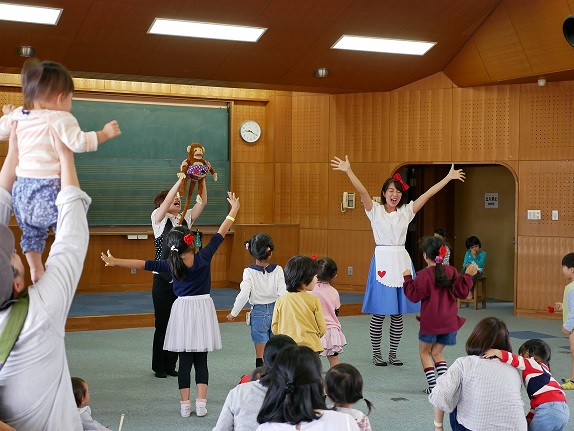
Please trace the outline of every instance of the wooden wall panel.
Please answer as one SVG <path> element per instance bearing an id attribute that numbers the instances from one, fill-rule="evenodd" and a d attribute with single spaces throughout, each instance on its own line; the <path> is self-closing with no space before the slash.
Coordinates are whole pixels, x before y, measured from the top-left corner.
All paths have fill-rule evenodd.
<path id="1" fill-rule="evenodd" d="M 562 32 L 562 25 L 565 18 L 573 13 L 566 0 L 525 1 L 521 0 L 504 0 L 504 7 L 512 23 L 512 27 L 519 39 L 520 44 L 526 55 L 529 64 L 534 74 L 570 69 L 574 69 L 574 57 L 572 53 L 572 47 L 565 42 Z M 549 29 L 556 29 L 550 32 Z"/>
<path id="2" fill-rule="evenodd" d="M 298 254 L 309 256 L 315 255 L 319 259 L 323 257 L 331 257 L 329 253 L 330 253 L 328 246 L 328 238 L 332 231 L 325 229 L 299 229 L 299 249 Z"/>
<path id="3" fill-rule="evenodd" d="M 475 161 L 518 160 L 519 132 L 519 86 L 513 86 L 504 86 L 482 87 L 463 89 L 453 89 L 453 134 L 452 161 Z"/>
<path id="4" fill-rule="evenodd" d="M 328 211 L 329 229 L 367 230 L 371 230 L 370 224 L 359 196 L 349 179 L 347 174 L 341 171 L 331 169 L 329 173 L 329 202 Z M 354 163 L 350 156 L 352 170 L 362 183 L 372 197 L 376 196 L 380 197 L 382 186 L 385 180 L 390 176 L 389 163 Z M 342 192 L 354 192 L 356 197 L 355 209 L 348 209 L 344 212 L 341 211 Z"/>
<path id="5" fill-rule="evenodd" d="M 341 230 L 329 230 L 328 239 L 328 244 L 329 256 L 337 262 L 338 270 L 338 274 L 333 283 L 337 289 L 364 292 L 371 259 L 374 252 L 375 244 L 371 228 L 367 231 L 354 231 L 345 229 Z M 350 265 L 353 269 L 353 275 L 349 277 L 347 270 Z"/>
<path id="6" fill-rule="evenodd" d="M 275 163 L 275 176 L 274 199 L 274 223 L 291 224 L 291 216 L 292 194 L 291 188 L 292 178 L 292 167 L 291 163 Z"/>
<path id="7" fill-rule="evenodd" d="M 574 95 L 574 82 L 549 83 L 543 87 L 533 84 L 521 85 L 520 106 L 520 147 L 519 156 L 520 160 L 566 160 L 571 158 L 574 151 Z"/>
<path id="8" fill-rule="evenodd" d="M 292 126 L 292 161 L 298 163 L 321 162 L 325 162 L 329 160 L 329 99 L 330 95 L 303 93 L 293 93 L 292 105 L 293 109 Z"/>
<path id="9" fill-rule="evenodd" d="M 291 162 L 292 156 L 292 99 L 290 93 L 287 95 L 278 95 L 272 96 L 266 110 L 266 123 L 267 133 L 272 135 L 274 144 L 274 162 Z"/>
<path id="10" fill-rule="evenodd" d="M 518 235 L 518 253 L 517 290 L 515 307 L 519 310 L 537 310 L 541 312 L 540 317 L 548 317 L 547 306 L 552 305 L 557 301 L 562 302 L 564 286 L 568 283 L 562 272 L 561 260 L 565 255 L 574 251 L 574 237 L 548 237 L 526 236 Z"/>
<path id="11" fill-rule="evenodd" d="M 406 161 L 411 162 L 451 160 L 452 108 L 452 89 L 440 89 L 434 90 L 398 91 L 391 93 L 390 156 L 390 161 Z"/>
<path id="12" fill-rule="evenodd" d="M 491 82 L 491 79 L 473 38 L 470 38 L 457 54 L 444 69 L 445 74 L 459 86 L 481 85 Z"/>
<path id="13" fill-rule="evenodd" d="M 395 90 L 396 91 L 424 90 L 433 89 L 447 89 L 456 87 L 452 80 L 442 71 L 441 71 L 427 77 L 406 85 Z"/>
<path id="14" fill-rule="evenodd" d="M 155 252 L 153 244 L 153 239 L 143 240 L 131 240 L 127 239 L 127 235 L 118 235 L 96 236 L 92 235 L 84 267 L 87 272 L 85 275 L 90 277 L 90 280 L 86 279 L 83 280 L 88 286 L 94 284 L 108 285 L 129 284 L 149 284 L 151 287 L 151 279 L 149 271 L 137 270 L 136 274 L 131 274 L 129 268 L 111 267 L 106 267 L 100 257 L 100 253 L 109 250 L 116 257 L 121 258 L 146 260 L 154 258 Z M 99 270 L 99 283 L 96 275 Z"/>
<path id="15" fill-rule="evenodd" d="M 342 158 L 347 154 L 354 162 L 389 161 L 389 129 L 390 93 L 361 93 L 357 94 L 336 95 L 331 97 L 331 136 L 329 148 L 329 159 L 336 155 Z"/>
<path id="16" fill-rule="evenodd" d="M 233 143 L 232 148 L 233 153 L 232 157 L 233 163 L 252 162 L 266 163 L 273 162 L 273 137 L 268 134 L 265 129 L 267 124 L 266 119 L 266 104 L 262 102 L 257 102 L 239 101 L 233 103 L 232 121 L 230 134 Z M 246 142 L 239 136 L 239 130 L 242 123 L 247 120 L 256 120 L 262 129 L 262 134 L 259 140 L 253 143 Z"/>
<path id="17" fill-rule="evenodd" d="M 291 198 L 291 224 L 298 224 L 303 228 L 325 228 L 328 223 L 328 173 L 329 167 L 327 163 L 296 163 L 292 164 Z"/>
<path id="18" fill-rule="evenodd" d="M 274 194 L 274 167 L 273 163 L 234 163 L 232 171 L 232 180 L 235 190 L 233 190 L 240 199 L 241 206 L 237 218 L 238 223 L 246 224 L 253 223 L 272 223 L 274 206 L 273 202 Z"/>
<path id="19" fill-rule="evenodd" d="M 525 52 L 511 20 L 505 7 L 505 2 L 498 6 L 476 31 L 472 37 L 475 43 L 487 70 L 492 81 L 531 75 L 533 72 Z"/>
<path id="20" fill-rule="evenodd" d="M 539 236 L 574 237 L 574 201 L 573 196 L 574 174 L 574 160 L 555 160 L 553 161 L 521 161 L 519 165 L 519 190 L 518 227 L 518 235 Z M 541 220 L 527 220 L 527 210 L 541 210 Z M 551 210 L 558 210 L 559 218 L 556 222 L 551 219 Z"/>

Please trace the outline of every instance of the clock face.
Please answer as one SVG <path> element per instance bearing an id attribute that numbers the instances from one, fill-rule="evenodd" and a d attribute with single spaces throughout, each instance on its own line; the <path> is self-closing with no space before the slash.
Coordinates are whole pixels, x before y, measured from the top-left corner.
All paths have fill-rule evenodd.
<path id="1" fill-rule="evenodd" d="M 260 138 L 261 134 L 261 129 L 258 123 L 252 120 L 249 120 L 242 123 L 240 127 L 240 134 L 243 140 L 250 143 L 256 142 Z"/>

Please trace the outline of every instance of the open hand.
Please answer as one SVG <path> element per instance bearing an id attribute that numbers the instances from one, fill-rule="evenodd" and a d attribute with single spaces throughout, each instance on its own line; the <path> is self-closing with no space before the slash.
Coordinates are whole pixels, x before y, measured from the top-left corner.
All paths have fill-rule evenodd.
<path id="1" fill-rule="evenodd" d="M 449 172 L 447 176 L 448 180 L 459 180 L 463 182 L 465 181 L 465 174 L 462 169 L 455 170 L 454 168 L 454 164 L 452 164 Z"/>
<path id="2" fill-rule="evenodd" d="M 347 154 L 345 157 L 345 161 L 342 160 L 335 156 L 331 161 L 331 165 L 333 168 L 333 170 L 340 170 L 344 172 L 348 172 L 350 169 L 350 164 Z"/>
<path id="3" fill-rule="evenodd" d="M 497 357 L 497 358 L 501 358 L 501 351 L 498 349 L 488 349 L 482 356 L 482 357 L 487 359 Z"/>
<path id="4" fill-rule="evenodd" d="M 231 206 L 233 208 L 238 210 L 240 207 L 239 197 L 236 197 L 234 193 L 228 191 L 228 195 L 227 199 Z"/>
<path id="5" fill-rule="evenodd" d="M 112 255 L 108 249 L 107 254 L 106 255 L 103 251 L 101 254 L 101 259 L 105 262 L 105 266 L 115 266 L 116 262 L 115 258 Z"/>

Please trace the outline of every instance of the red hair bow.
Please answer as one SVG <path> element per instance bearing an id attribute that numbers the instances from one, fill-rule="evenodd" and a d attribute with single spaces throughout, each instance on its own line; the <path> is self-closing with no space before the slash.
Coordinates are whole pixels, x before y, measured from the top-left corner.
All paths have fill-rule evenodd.
<path id="1" fill-rule="evenodd" d="M 314 254 L 313 254 L 310 256 L 312 260 L 317 260 L 317 256 Z"/>
<path id="2" fill-rule="evenodd" d="M 445 246 L 444 245 L 440 247 L 439 252 L 439 256 L 443 258 L 446 256 L 447 250 Z"/>
<path id="3" fill-rule="evenodd" d="M 409 187 L 402 179 L 401 175 L 398 173 L 397 173 L 393 175 L 393 179 L 399 182 L 402 186 L 404 191 L 408 190 L 409 188 Z"/>
<path id="4" fill-rule="evenodd" d="M 183 241 L 188 245 L 190 245 L 194 242 L 195 238 L 195 237 L 190 234 L 188 234 L 183 237 Z"/>

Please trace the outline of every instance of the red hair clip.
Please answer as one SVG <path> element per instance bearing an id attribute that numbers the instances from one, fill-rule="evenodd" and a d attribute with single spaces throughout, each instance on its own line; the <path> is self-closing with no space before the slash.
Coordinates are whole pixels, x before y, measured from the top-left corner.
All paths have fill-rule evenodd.
<path id="1" fill-rule="evenodd" d="M 317 256 L 314 254 L 313 254 L 310 256 L 312 260 L 317 260 Z"/>
<path id="2" fill-rule="evenodd" d="M 408 190 L 409 188 L 409 187 L 402 179 L 401 175 L 398 173 L 397 173 L 393 175 L 393 179 L 397 181 L 401 184 L 404 191 Z"/>
<path id="3" fill-rule="evenodd" d="M 195 238 L 195 237 L 190 234 L 188 234 L 183 237 L 183 241 L 188 245 L 190 245 L 194 242 Z"/>

